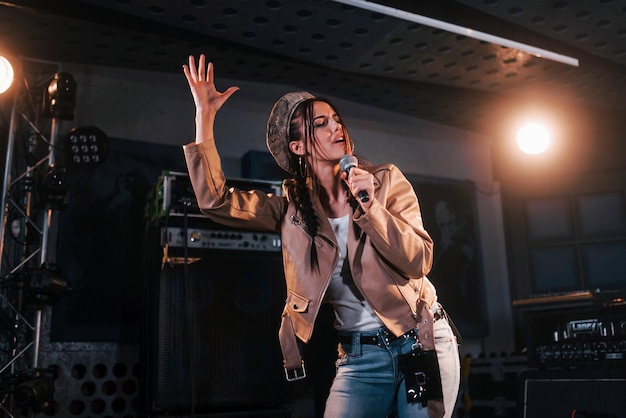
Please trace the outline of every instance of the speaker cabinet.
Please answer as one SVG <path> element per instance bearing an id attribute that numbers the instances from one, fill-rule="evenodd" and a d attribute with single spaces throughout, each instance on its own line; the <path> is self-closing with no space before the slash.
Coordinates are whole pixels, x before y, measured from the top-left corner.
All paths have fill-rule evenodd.
<path id="1" fill-rule="evenodd" d="M 146 359 L 145 393 L 148 414 L 192 413 L 257 410 L 276 408 L 289 403 L 292 397 L 282 369 L 282 356 L 277 335 L 285 297 L 285 285 L 280 251 L 214 250 L 195 252 L 192 259 L 199 259 L 192 263 L 166 264 L 161 268 L 161 254 L 155 252 L 151 257 L 152 272 L 147 279 L 146 330 L 143 340 Z"/>
<path id="2" fill-rule="evenodd" d="M 521 372 L 527 369 L 527 357 L 520 355 L 490 357 L 480 357 L 473 359 L 466 357 L 463 363 L 470 367 L 467 382 L 463 388 L 464 394 L 469 396 L 471 400 L 471 413 L 473 417 L 488 418 L 515 418 L 518 392 L 518 377 Z"/>
<path id="3" fill-rule="evenodd" d="M 520 375 L 520 400 L 518 404 L 518 416 L 522 418 L 562 417 L 585 418 L 595 417 L 610 418 L 623 417 L 626 410 L 626 370 L 615 368 L 606 369 L 599 363 L 597 368 L 589 369 L 563 370 L 532 370 L 524 372 Z"/>

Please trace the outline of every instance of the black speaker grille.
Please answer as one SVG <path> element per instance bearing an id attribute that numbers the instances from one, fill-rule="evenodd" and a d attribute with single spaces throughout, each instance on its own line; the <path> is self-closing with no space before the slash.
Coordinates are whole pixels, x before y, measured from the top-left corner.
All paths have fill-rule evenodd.
<path id="1" fill-rule="evenodd" d="M 623 417 L 626 409 L 626 369 L 598 364 L 596 368 L 564 370 L 530 370 L 520 374 L 520 399 L 518 403 L 519 416 L 525 418 L 558 417 L 593 417 L 614 418 Z"/>
<path id="2" fill-rule="evenodd" d="M 277 333 L 285 298 L 284 279 L 280 253 L 209 251 L 199 261 L 186 265 L 165 266 L 158 280 L 158 325 L 152 321 L 156 338 L 155 346 L 157 353 L 151 357 L 156 359 L 154 374 L 157 380 L 152 397 L 153 408 L 160 410 L 216 410 L 222 408 L 251 408 L 285 404 L 290 401 L 291 395 L 282 370 L 282 359 Z"/>

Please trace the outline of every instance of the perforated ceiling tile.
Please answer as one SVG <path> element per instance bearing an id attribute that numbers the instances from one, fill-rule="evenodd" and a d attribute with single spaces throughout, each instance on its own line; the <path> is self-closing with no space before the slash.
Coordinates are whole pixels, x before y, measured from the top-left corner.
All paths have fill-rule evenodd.
<path id="1" fill-rule="evenodd" d="M 574 1 L 559 0 L 551 1 L 489 0 L 460 0 L 460 2 L 500 18 L 506 21 L 562 42 L 569 47 L 564 50 L 555 52 L 577 55 L 578 50 L 587 52 L 592 55 L 580 54 L 580 71 L 554 69 L 552 65 L 544 71 L 548 80 L 556 78 L 576 92 L 562 93 L 563 98 L 581 103 L 590 102 L 602 107 L 604 102 L 609 107 L 624 107 L 623 93 L 626 88 L 626 73 L 623 66 L 626 65 L 626 2 L 616 0 Z M 594 63 L 594 57 L 599 57 L 620 65 L 602 65 L 593 69 L 595 75 L 591 77 L 585 76 Z M 608 79 L 612 80 L 613 86 L 606 85 Z"/>
<path id="2" fill-rule="evenodd" d="M 333 67 L 342 67 L 360 55 L 362 49 L 367 48 L 373 39 L 384 37 L 397 23 L 388 17 L 333 2 L 323 1 L 234 1 L 223 0 L 211 1 L 173 2 L 165 0 L 152 0 L 145 2 L 111 2 L 99 0 L 87 0 L 91 3 L 113 8 L 122 12 L 175 26 L 181 29 L 207 35 L 284 56 Z"/>
<path id="3" fill-rule="evenodd" d="M 83 0 L 70 7 L 62 2 L 28 2 L 25 7 L 12 7 L 10 1 L 0 4 L 0 45 L 11 45 L 23 56 L 54 61 L 67 61 L 177 73 L 189 54 L 205 53 L 216 64 L 222 77 L 302 86 L 319 94 L 342 96 L 351 100 L 467 129 L 483 131 L 492 129 L 491 119 L 516 102 L 531 100 L 571 107 L 584 107 L 621 125 L 626 107 L 626 55 L 625 0 L 566 1 L 476 0 L 417 2 L 410 0 L 378 0 L 382 4 L 547 49 L 579 59 L 580 66 L 574 67 L 519 51 L 329 0 Z"/>
<path id="4" fill-rule="evenodd" d="M 534 1 L 512 0 L 459 0 L 459 2 L 528 29 L 542 34 L 619 64 L 626 65 L 626 6 L 623 1 L 611 0 L 587 0 L 583 1 L 569 0 L 550 0 Z"/>

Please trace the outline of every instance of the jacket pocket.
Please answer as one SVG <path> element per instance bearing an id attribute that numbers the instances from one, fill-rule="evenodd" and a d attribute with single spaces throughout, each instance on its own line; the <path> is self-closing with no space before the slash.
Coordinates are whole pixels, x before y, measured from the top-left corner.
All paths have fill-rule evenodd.
<path id="1" fill-rule="evenodd" d="M 303 297 L 295 293 L 290 291 L 286 303 L 289 308 L 295 312 L 302 313 L 308 312 L 307 311 L 310 303 L 309 299 Z"/>

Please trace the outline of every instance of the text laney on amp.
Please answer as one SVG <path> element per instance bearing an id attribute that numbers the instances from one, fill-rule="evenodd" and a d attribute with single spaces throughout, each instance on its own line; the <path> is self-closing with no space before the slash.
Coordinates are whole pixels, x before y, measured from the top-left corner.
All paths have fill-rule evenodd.
<path id="1" fill-rule="evenodd" d="M 607 366 L 626 367 L 626 302 L 619 292 L 578 292 L 571 295 L 556 295 L 549 300 L 545 300 L 539 303 L 528 300 L 516 301 L 516 307 L 523 311 L 528 333 L 528 356 L 529 366 L 544 368 L 548 367 L 566 368 L 603 365 Z"/>
<path id="2" fill-rule="evenodd" d="M 164 249 L 164 262 L 176 263 L 184 258 L 189 262 L 197 261 L 202 255 L 203 251 L 211 250 L 279 252 L 281 248 L 280 234 L 229 228 L 210 221 L 200 213 L 192 187 L 187 173 L 164 171 L 158 180 L 149 204 L 149 211 L 148 215 L 153 224 L 160 227 L 161 244 Z M 278 181 L 255 180 L 245 179 L 227 179 L 227 186 L 245 189 L 257 189 L 269 193 L 282 195 L 282 183 Z"/>

